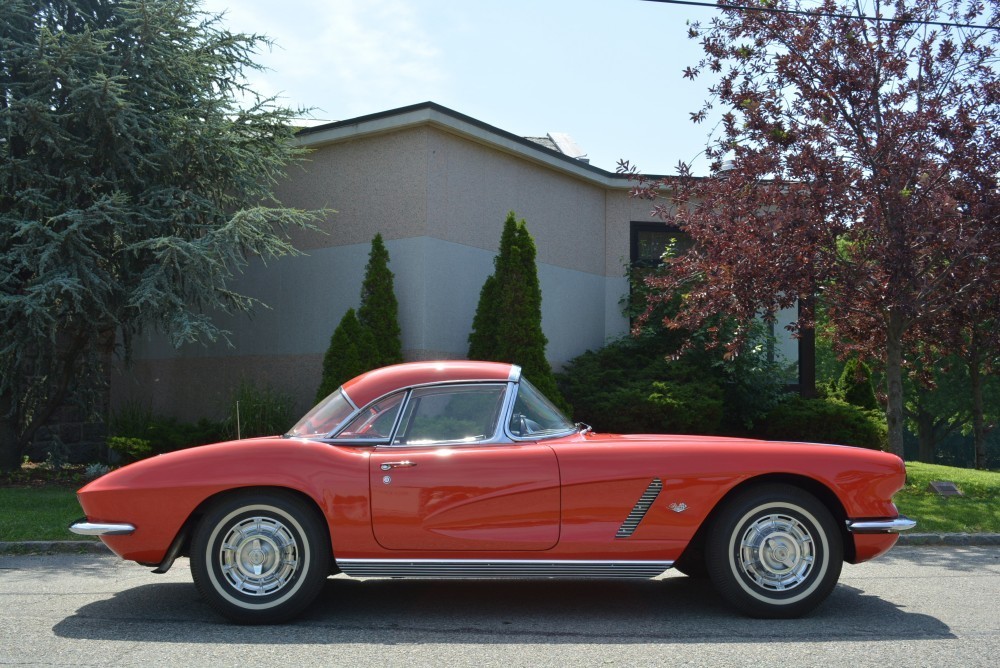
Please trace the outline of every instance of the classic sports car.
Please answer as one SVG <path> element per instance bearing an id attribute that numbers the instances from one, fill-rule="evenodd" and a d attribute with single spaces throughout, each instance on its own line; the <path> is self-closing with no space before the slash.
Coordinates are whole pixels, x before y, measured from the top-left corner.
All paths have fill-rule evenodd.
<path id="1" fill-rule="evenodd" d="M 598 434 L 565 418 L 511 364 L 448 361 L 404 364 L 370 371 L 348 382 L 314 408 L 284 436 L 222 443 L 165 454 L 118 469 L 86 485 L 77 494 L 87 517 L 69 527 L 78 534 L 98 535 L 118 555 L 165 572 L 179 555 L 189 555 L 194 582 L 205 599 L 220 613 L 240 623 L 275 623 L 299 614 L 316 596 L 329 574 L 340 572 L 356 577 L 485 578 L 565 577 L 572 578 L 652 578 L 673 567 L 691 576 L 708 576 L 725 599 L 750 616 L 779 618 L 803 615 L 824 600 L 836 584 L 844 561 L 855 564 L 885 553 L 914 522 L 899 515 L 891 499 L 904 483 L 904 464 L 894 455 L 851 447 L 711 437 Z"/>

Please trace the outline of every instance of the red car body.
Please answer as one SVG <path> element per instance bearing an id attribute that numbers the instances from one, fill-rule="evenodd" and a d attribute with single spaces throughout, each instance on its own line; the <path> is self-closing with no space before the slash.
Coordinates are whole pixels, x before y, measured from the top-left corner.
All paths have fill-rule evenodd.
<path id="1" fill-rule="evenodd" d="M 891 496 L 904 485 L 905 469 L 899 457 L 852 447 L 699 436 L 597 434 L 583 427 L 552 429 L 519 412 L 525 386 L 516 365 L 457 361 L 405 364 L 372 371 L 346 383 L 339 392 L 349 401 L 349 413 L 327 433 L 233 441 L 166 454 L 125 466 L 83 487 L 78 495 L 87 520 L 74 525 L 77 532 L 97 534 L 118 556 L 165 570 L 179 554 L 192 554 L 193 539 L 218 506 L 237 494 L 294 496 L 323 526 L 311 555 L 328 571 L 357 576 L 654 576 L 674 565 L 691 572 L 705 572 L 703 556 L 720 529 L 720 513 L 755 490 L 811 497 L 825 512 L 806 505 L 801 520 L 780 509 L 768 511 L 784 529 L 742 529 L 744 546 L 734 568 L 784 596 L 783 577 L 793 590 L 805 584 L 814 558 L 830 549 L 838 562 L 859 563 L 886 552 L 913 522 L 899 516 Z M 496 431 L 455 438 L 405 439 L 398 434 L 417 418 L 420 401 L 440 400 L 448 392 L 467 392 L 459 401 L 495 410 Z M 206 547 L 191 560 L 227 562 L 237 586 L 262 575 L 258 560 L 268 566 L 270 539 L 253 543 L 247 530 L 217 529 L 246 542 L 245 548 Z M 222 586 L 220 611 L 241 622 L 286 619 L 303 607 L 301 589 L 295 604 L 253 607 L 272 593 L 253 589 L 228 597 Z M 819 603 L 811 600 L 809 605 L 766 601 L 737 606 L 757 616 L 794 616 Z M 380 404 L 396 403 L 389 433 L 345 432 L 381 410 Z M 828 512 L 836 529 L 809 532 L 809 517 Z M 451 430 L 456 419 L 435 412 L 425 424 Z M 274 550 L 304 550 L 292 540 L 276 539 Z M 730 576 L 726 567 L 710 565 L 712 580 Z"/>

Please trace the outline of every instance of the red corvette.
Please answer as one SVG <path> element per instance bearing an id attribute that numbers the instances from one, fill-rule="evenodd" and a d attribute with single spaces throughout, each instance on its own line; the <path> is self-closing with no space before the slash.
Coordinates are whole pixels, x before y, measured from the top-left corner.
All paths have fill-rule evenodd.
<path id="1" fill-rule="evenodd" d="M 568 578 L 654 577 L 673 567 L 692 576 L 707 575 L 723 596 L 743 612 L 757 617 L 792 617 L 806 613 L 822 602 L 836 585 L 843 562 L 858 563 L 885 553 L 914 522 L 898 514 L 891 496 L 904 485 L 904 464 L 894 455 L 851 447 L 687 436 L 597 434 L 566 419 L 510 364 L 449 361 L 405 364 L 375 370 L 351 380 L 314 408 L 284 436 L 234 441 L 161 455 L 118 469 L 83 487 L 77 494 L 87 517 L 69 527 L 76 533 L 98 535 L 117 555 L 166 572 L 178 555 L 189 555 L 195 585 L 215 610 L 240 623 L 274 623 L 294 617 L 314 599 L 328 575 L 339 572 L 355 577 Z"/>

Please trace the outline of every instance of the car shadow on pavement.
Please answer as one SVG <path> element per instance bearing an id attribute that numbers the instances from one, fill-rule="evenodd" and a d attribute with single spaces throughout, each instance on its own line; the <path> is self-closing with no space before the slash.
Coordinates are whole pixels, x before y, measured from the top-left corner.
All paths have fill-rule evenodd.
<path id="1" fill-rule="evenodd" d="M 235 626 L 228 623 L 201 600 L 191 583 L 148 584 L 121 592 L 110 599 L 90 602 L 54 626 L 55 635 L 68 638 L 193 643 L 294 643 L 311 644 L 368 643 L 396 644 L 419 643 L 691 643 L 888 641 L 955 638 L 948 626 L 932 616 L 904 611 L 892 603 L 841 583 L 828 600 L 809 616 L 798 620 L 754 620 L 736 614 L 714 591 L 707 581 L 674 576 L 656 580 L 549 580 L 535 581 L 467 580 L 353 580 L 341 577 L 329 579 L 316 602 L 299 618 L 283 626 Z"/>
<path id="2" fill-rule="evenodd" d="M 992 547 L 919 546 L 917 547 L 897 547 L 885 555 L 879 557 L 879 563 L 890 564 L 897 563 L 918 565 L 925 568 L 932 567 L 958 573 L 978 575 L 983 573 L 985 569 L 1000 567 L 1000 549 Z"/>

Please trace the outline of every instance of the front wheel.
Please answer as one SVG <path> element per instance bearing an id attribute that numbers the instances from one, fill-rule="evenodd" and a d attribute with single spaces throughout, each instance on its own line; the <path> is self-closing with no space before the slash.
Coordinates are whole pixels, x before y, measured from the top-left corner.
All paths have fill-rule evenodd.
<path id="1" fill-rule="evenodd" d="M 744 613 L 759 618 L 790 618 L 806 614 L 827 598 L 839 578 L 843 560 L 842 538 L 831 513 L 818 499 L 798 488 L 787 485 L 774 484 L 754 487 L 739 493 L 728 502 L 714 522 L 706 547 L 706 563 L 710 577 L 722 596 Z"/>
<path id="2" fill-rule="evenodd" d="M 191 570 L 196 587 L 211 606 L 234 622 L 251 624 L 283 622 L 300 613 L 318 594 L 329 571 L 331 552 L 325 530 L 317 511 L 300 498 L 280 492 L 256 492 L 248 491 L 231 496 L 212 507 L 199 524 L 192 540 L 191 553 Z"/>

